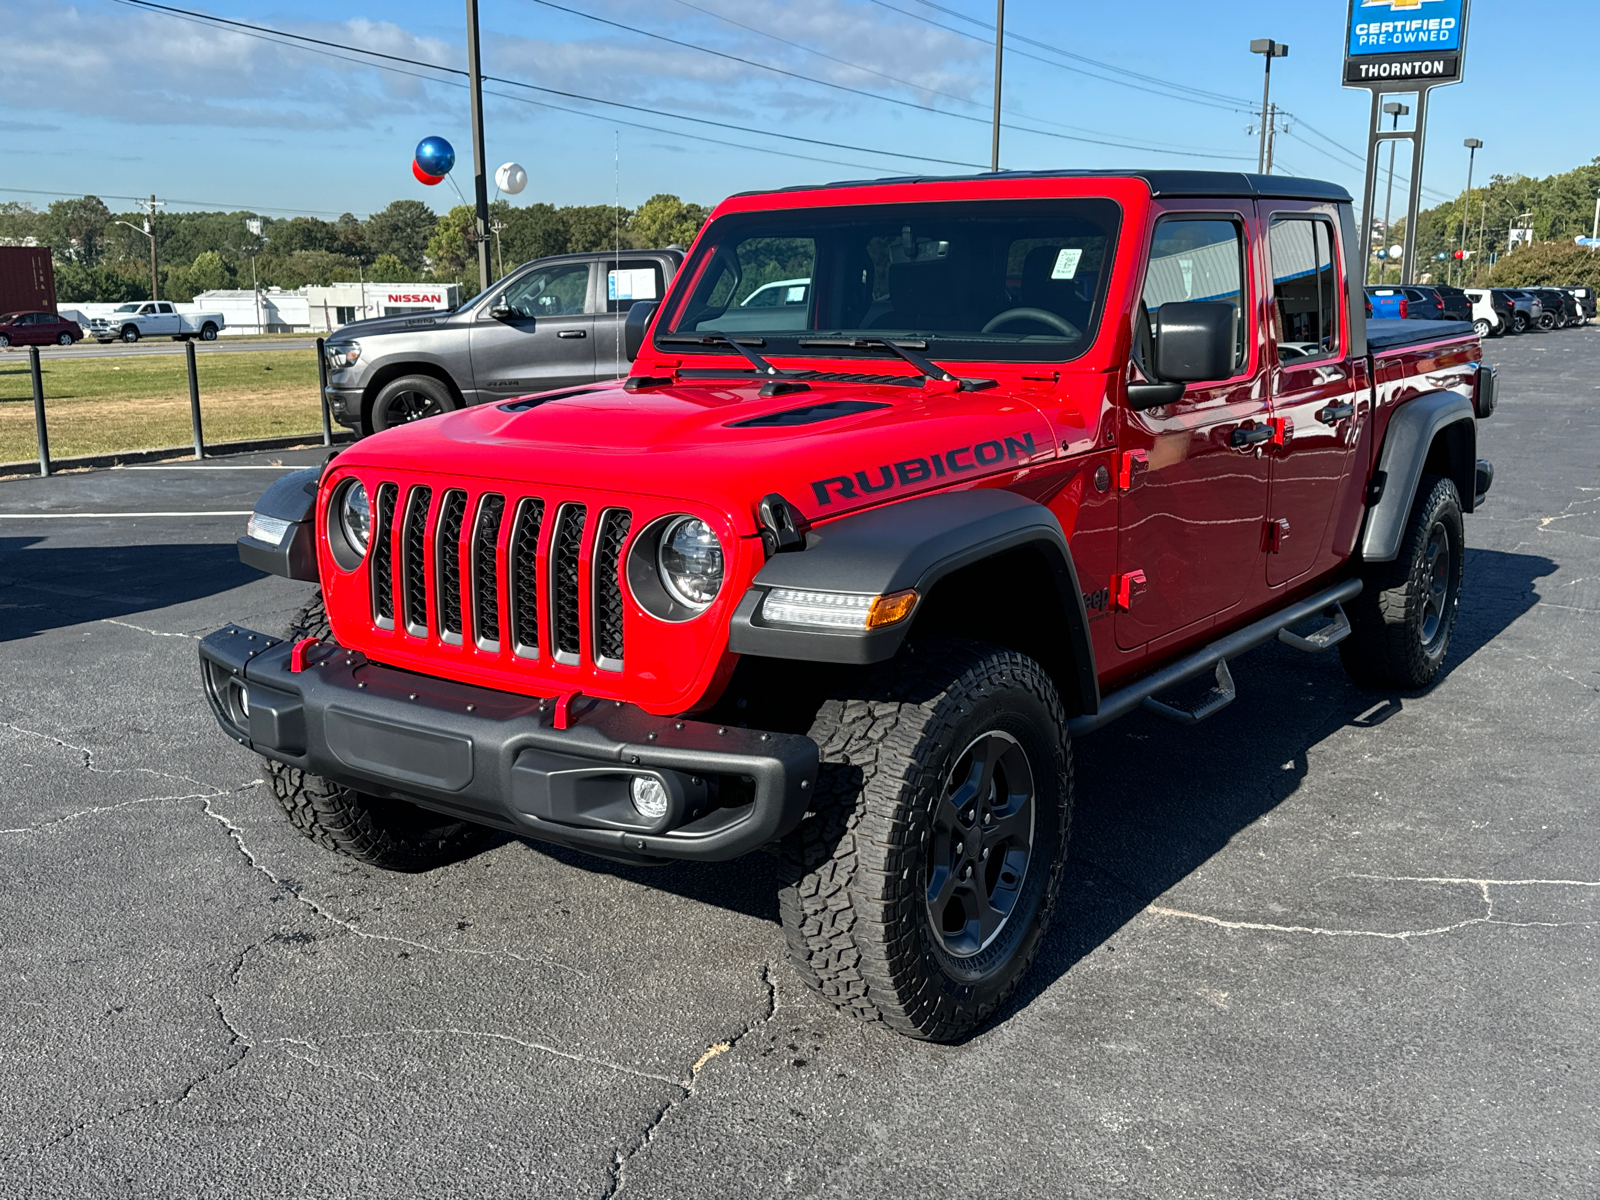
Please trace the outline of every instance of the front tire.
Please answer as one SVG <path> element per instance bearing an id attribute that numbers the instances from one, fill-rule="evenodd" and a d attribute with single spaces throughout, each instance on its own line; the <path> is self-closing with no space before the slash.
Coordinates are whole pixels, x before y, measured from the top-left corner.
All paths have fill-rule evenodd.
<path id="1" fill-rule="evenodd" d="M 1431 686 L 1438 679 L 1456 620 L 1464 571 L 1464 532 L 1459 494 L 1451 479 L 1424 475 L 1397 556 L 1392 563 L 1374 564 L 1366 573 L 1364 591 L 1346 606 L 1352 632 L 1340 645 L 1342 664 L 1355 682 L 1366 687 L 1418 690 Z"/>
<path id="2" fill-rule="evenodd" d="M 137 327 L 130 325 L 124 327 L 121 332 L 121 339 L 126 343 L 132 344 L 140 341 L 140 332 Z"/>
<path id="3" fill-rule="evenodd" d="M 814 809 L 780 846 L 785 882 L 779 901 L 789 958 L 806 984 L 842 1010 L 916 1038 L 945 1042 L 963 1039 L 993 1015 L 1009 997 L 1037 953 L 1052 916 L 1064 866 L 1073 800 L 1071 754 L 1060 697 L 1040 665 L 1025 656 L 981 643 L 941 639 L 922 644 L 868 673 L 850 694 L 824 702 L 810 731 L 824 757 Z"/>
<path id="4" fill-rule="evenodd" d="M 495 835 L 489 828 L 435 813 L 407 802 L 361 793 L 305 771 L 267 759 L 263 773 L 293 827 L 317 845 L 376 867 L 403 872 L 425 871 L 461 859 L 486 847 Z M 296 641 L 305 637 L 332 639 L 321 593 L 298 613 L 286 633 L 286 640 Z"/>
<path id="5" fill-rule="evenodd" d="M 12 344 L 9 335 L 0 332 L 0 348 L 8 348 Z"/>
<path id="6" fill-rule="evenodd" d="M 403 424 L 442 414 L 458 407 L 454 397 L 447 385 L 433 376 L 413 375 L 395 379 L 383 387 L 374 399 L 368 423 L 370 432 L 374 433 Z"/>

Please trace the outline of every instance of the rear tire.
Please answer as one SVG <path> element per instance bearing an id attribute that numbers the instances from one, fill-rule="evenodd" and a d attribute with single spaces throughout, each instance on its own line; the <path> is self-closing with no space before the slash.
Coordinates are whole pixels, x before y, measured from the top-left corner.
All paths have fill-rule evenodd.
<path id="1" fill-rule="evenodd" d="M 432 376 L 412 375 L 393 380 L 381 389 L 373 401 L 368 422 L 368 431 L 372 433 L 455 410 L 458 406 L 448 386 Z"/>
<path id="2" fill-rule="evenodd" d="M 1026 656 L 981 643 L 940 639 L 921 644 L 862 676 L 858 688 L 822 704 L 811 730 L 824 759 L 813 810 L 779 847 L 784 879 L 780 905 L 789 958 L 805 984 L 842 1010 L 916 1038 L 951 1042 L 968 1036 L 1005 1004 L 1037 953 L 1052 916 L 1065 861 L 1073 798 L 1071 755 L 1060 698 L 1044 669 Z"/>
<path id="3" fill-rule="evenodd" d="M 1477 335 L 1480 339 L 1488 338 L 1495 331 L 1495 327 L 1487 319 L 1479 318 L 1473 321 L 1474 328 Z"/>
<path id="4" fill-rule="evenodd" d="M 1456 620 L 1464 571 L 1463 523 L 1459 496 L 1453 481 L 1439 476 L 1422 477 L 1396 560 L 1367 568 L 1363 592 L 1345 607 L 1353 630 L 1340 645 L 1341 661 L 1354 682 L 1367 687 L 1418 690 L 1432 686 L 1440 672 Z"/>
<path id="5" fill-rule="evenodd" d="M 201 340 L 208 341 L 216 341 L 218 334 L 218 328 L 214 323 L 206 322 L 200 333 Z"/>
<path id="6" fill-rule="evenodd" d="M 71 334 L 62 332 L 56 340 L 58 345 L 65 346 L 71 346 L 74 340 Z"/>
<path id="7" fill-rule="evenodd" d="M 404 872 L 425 871 L 464 858 L 486 847 L 496 834 L 488 828 L 435 813 L 407 802 L 361 793 L 295 767 L 267 759 L 263 773 L 293 827 L 318 845 L 375 867 Z M 303 637 L 332 638 L 321 593 L 297 614 L 286 633 L 286 640 L 297 641 Z"/>
<path id="8" fill-rule="evenodd" d="M 1517 312 L 1512 319 L 1512 332 L 1519 335 L 1527 331 L 1530 323 L 1530 319 L 1525 313 Z"/>

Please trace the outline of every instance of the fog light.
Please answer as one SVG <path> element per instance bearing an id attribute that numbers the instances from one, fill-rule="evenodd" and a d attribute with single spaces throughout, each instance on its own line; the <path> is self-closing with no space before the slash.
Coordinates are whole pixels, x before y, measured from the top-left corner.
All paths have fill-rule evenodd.
<path id="1" fill-rule="evenodd" d="M 247 686 L 240 684 L 238 687 L 238 694 L 239 706 L 242 714 L 245 718 L 249 718 L 249 696 Z"/>
<path id="2" fill-rule="evenodd" d="M 669 804 L 669 798 L 667 790 L 661 781 L 652 777 L 638 776 L 632 779 L 630 787 L 632 805 L 642 816 L 651 820 L 658 820 L 666 814 Z"/>

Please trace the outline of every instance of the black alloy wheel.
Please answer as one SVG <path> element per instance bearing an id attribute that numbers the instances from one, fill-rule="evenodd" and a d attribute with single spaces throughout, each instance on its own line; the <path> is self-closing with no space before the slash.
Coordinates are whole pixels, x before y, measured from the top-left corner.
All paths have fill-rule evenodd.
<path id="1" fill-rule="evenodd" d="M 953 959 L 968 959 L 980 953 L 1002 932 L 1022 892 L 1032 854 L 1035 816 L 1035 785 L 1026 753 L 1013 735 L 993 729 L 979 736 L 966 748 L 951 771 L 931 819 L 931 841 L 924 880 L 930 926 Z"/>
<path id="2" fill-rule="evenodd" d="M 444 411 L 436 398 L 419 391 L 406 390 L 397 392 L 386 398 L 381 417 L 374 416 L 385 428 L 438 415 Z"/>
<path id="3" fill-rule="evenodd" d="M 421 374 L 397 378 L 384 386 L 373 400 L 369 418 L 369 432 L 375 433 L 390 428 L 439 415 L 457 408 L 457 403 L 446 383 L 434 377 Z"/>
<path id="4" fill-rule="evenodd" d="M 1430 658 L 1436 657 L 1440 649 L 1441 636 L 1454 606 L 1460 574 L 1452 570 L 1453 558 L 1452 537 L 1443 520 L 1436 520 L 1429 531 L 1424 557 L 1424 593 L 1420 633 L 1424 654 Z"/>

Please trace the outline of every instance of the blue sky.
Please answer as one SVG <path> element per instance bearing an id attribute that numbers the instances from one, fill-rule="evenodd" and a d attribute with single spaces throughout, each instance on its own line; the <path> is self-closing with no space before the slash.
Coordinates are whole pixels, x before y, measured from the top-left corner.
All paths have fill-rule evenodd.
<path id="1" fill-rule="evenodd" d="M 486 107 L 488 165 L 516 159 L 531 179 L 519 202 L 632 204 L 663 190 L 709 204 L 736 190 L 987 165 L 993 50 L 978 22 L 994 20 L 989 0 L 645 0 L 551 0 L 561 5 L 690 44 L 656 41 L 530 0 L 480 0 L 485 73 L 650 109 L 632 113 L 492 83 Z M 0 59 L 7 147 L 0 188 L 108 196 L 158 194 L 175 208 L 227 206 L 290 213 L 368 213 L 399 197 L 423 198 L 439 210 L 459 201 L 448 184 L 428 190 L 410 177 L 410 152 L 423 135 L 445 135 L 458 149 L 457 184 L 472 191 L 466 93 L 462 87 L 387 71 L 106 0 L 0 0 L 7 45 Z M 1359 192 L 1367 97 L 1339 86 L 1344 0 L 1305 3 L 1010 0 L 1007 31 L 1092 61 L 1073 61 L 1026 41 L 1008 45 L 1004 92 L 1007 120 L 1041 132 L 1005 131 L 1001 164 L 1007 168 L 1181 166 L 1255 169 L 1252 105 L 1259 105 L 1262 58 L 1247 53 L 1249 39 L 1270 36 L 1292 47 L 1274 66 L 1274 97 L 1292 114 L 1278 144 L 1278 170 L 1331 179 Z M 1464 136 L 1481 137 L 1478 173 L 1550 175 L 1600 155 L 1600 105 L 1591 50 L 1555 54 L 1552 38 L 1573 7 L 1537 0 L 1478 2 L 1472 20 L 1466 83 L 1436 91 L 1424 183 L 1432 199 L 1459 192 L 1465 181 Z M 456 68 L 465 64 L 463 6 L 455 3 L 172 0 L 176 6 Z M 678 121 L 667 112 L 854 147 L 840 149 Z M 1208 94 L 1103 78 L 1099 62 Z M 51 197 L 1 189 L 0 198 L 47 203 Z M 774 71 L 697 51 L 697 46 L 772 66 Z"/>

